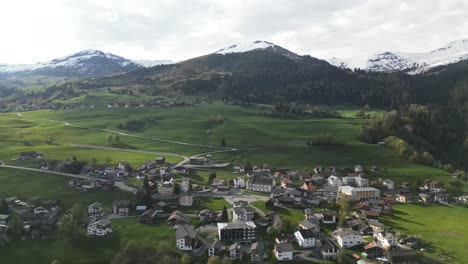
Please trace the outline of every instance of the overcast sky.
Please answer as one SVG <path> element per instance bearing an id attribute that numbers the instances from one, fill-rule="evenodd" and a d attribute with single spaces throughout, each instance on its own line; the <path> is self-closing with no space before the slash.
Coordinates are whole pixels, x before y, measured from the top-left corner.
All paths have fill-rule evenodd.
<path id="1" fill-rule="evenodd" d="M 344 0 L 340 1 L 324 0 L 145 0 L 15 0 L 0 2 L 0 62 L 19 63 L 33 63 L 67 55 L 83 49 L 98 49 L 133 59 L 164 59 L 181 60 L 213 52 L 231 44 L 253 40 L 267 40 L 300 54 L 309 54 L 315 57 L 324 58 L 335 56 L 350 59 L 356 63 L 363 61 L 371 54 L 387 50 L 396 50 L 413 52 L 434 50 L 451 41 L 468 38 L 468 0 L 415 0 L 407 1 L 385 0 Z"/>

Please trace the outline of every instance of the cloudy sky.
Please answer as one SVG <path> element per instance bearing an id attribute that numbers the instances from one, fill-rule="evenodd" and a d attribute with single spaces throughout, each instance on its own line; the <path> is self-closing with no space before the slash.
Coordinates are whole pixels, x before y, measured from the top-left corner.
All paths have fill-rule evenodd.
<path id="1" fill-rule="evenodd" d="M 413 52 L 434 50 L 451 41 L 468 38 L 468 0 L 415 0 L 407 1 L 385 0 L 293 0 L 127 0 L 17 0 L 0 2 L 0 62 L 19 63 L 33 63 L 67 55 L 83 49 L 98 49 L 134 59 L 166 59 L 181 60 L 213 52 L 230 44 L 255 40 L 267 40 L 300 54 L 308 54 L 321 58 L 337 57 L 346 58 L 356 63 L 363 61 L 371 54 L 387 50 L 397 50 Z"/>

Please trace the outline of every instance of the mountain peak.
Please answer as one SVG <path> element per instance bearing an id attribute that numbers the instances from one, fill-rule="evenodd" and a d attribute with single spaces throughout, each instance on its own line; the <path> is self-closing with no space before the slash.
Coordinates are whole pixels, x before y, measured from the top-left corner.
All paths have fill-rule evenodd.
<path id="1" fill-rule="evenodd" d="M 248 52 L 248 51 L 257 50 L 276 49 L 274 48 L 278 46 L 270 42 L 261 40 L 255 40 L 257 41 L 253 41 L 236 44 L 231 45 L 221 49 L 214 53 L 218 54 L 239 53 Z"/>
<path id="2" fill-rule="evenodd" d="M 416 74 L 426 72 L 431 69 L 440 66 L 442 66 L 458 62 L 464 60 L 468 60 L 468 39 L 453 41 L 448 43 L 442 47 L 432 51 L 424 53 L 391 52 L 387 51 L 382 53 L 373 55 L 367 62 L 367 68 L 371 71 L 384 72 L 405 71 L 411 74 Z"/>

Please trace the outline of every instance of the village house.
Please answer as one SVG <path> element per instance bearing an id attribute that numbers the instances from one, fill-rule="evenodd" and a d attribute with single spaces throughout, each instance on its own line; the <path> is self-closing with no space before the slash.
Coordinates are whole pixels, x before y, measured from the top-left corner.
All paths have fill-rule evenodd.
<path id="1" fill-rule="evenodd" d="M 243 250 L 242 246 L 238 243 L 233 243 L 229 248 L 229 255 L 230 259 L 234 261 L 238 261 L 242 260 L 243 256 Z"/>
<path id="2" fill-rule="evenodd" d="M 419 194 L 418 194 L 420 202 L 427 204 L 431 203 L 432 199 L 431 201 L 431 195 L 425 193 L 421 193 Z"/>
<path id="3" fill-rule="evenodd" d="M 320 248 L 320 252 L 322 256 L 323 259 L 335 259 L 340 249 L 339 248 L 334 242 L 328 239 L 323 239 L 319 241 Z"/>
<path id="4" fill-rule="evenodd" d="M 156 221 L 158 213 L 160 213 L 162 212 L 155 209 L 151 208 L 153 209 L 149 209 L 144 212 L 139 216 L 139 220 L 141 223 L 148 224 L 154 224 Z"/>
<path id="5" fill-rule="evenodd" d="M 316 238 L 318 235 L 314 230 L 308 229 L 303 229 L 296 231 L 294 234 L 296 238 L 296 240 L 299 246 L 303 248 L 310 248 L 315 247 L 316 243 Z"/>
<path id="6" fill-rule="evenodd" d="M 465 195 L 457 197 L 457 201 L 461 203 L 467 204 L 468 202 L 468 195 Z"/>
<path id="7" fill-rule="evenodd" d="M 333 210 L 324 210 L 319 214 L 321 215 L 322 223 L 325 224 L 336 224 L 337 216 L 337 212 Z"/>
<path id="8" fill-rule="evenodd" d="M 281 244 L 276 244 L 275 243 L 273 252 L 275 256 L 278 261 L 288 261 L 293 260 L 293 253 L 294 249 L 292 243 L 283 243 Z"/>
<path id="9" fill-rule="evenodd" d="M 395 199 L 397 202 L 404 203 L 409 203 L 413 202 L 413 201 L 410 195 L 402 194 L 395 194 Z"/>
<path id="10" fill-rule="evenodd" d="M 33 212 L 34 212 L 35 215 L 47 214 L 49 211 L 45 208 L 41 206 L 34 208 Z"/>
<path id="11" fill-rule="evenodd" d="M 340 230 L 336 232 L 336 237 L 338 245 L 343 248 L 349 248 L 354 246 L 359 245 L 362 243 L 362 238 L 361 234 L 353 230 L 347 229 L 343 230 Z"/>
<path id="12" fill-rule="evenodd" d="M 379 258 L 383 257 L 384 252 L 385 252 L 383 248 L 379 247 L 375 241 L 373 241 L 364 246 L 364 250 L 367 255 L 367 258 L 376 259 L 374 258 Z"/>
<path id="13" fill-rule="evenodd" d="M 225 223 L 217 223 L 218 229 L 218 234 L 219 240 L 224 241 L 250 241 L 256 239 L 256 226 L 254 222 L 248 221 L 247 222 L 241 221 L 235 221 L 237 222 Z"/>
<path id="14" fill-rule="evenodd" d="M 200 211 L 198 217 L 199 215 L 200 220 L 204 223 L 213 223 L 217 221 L 218 219 L 218 213 L 210 210 L 208 209 L 204 209 Z"/>
<path id="15" fill-rule="evenodd" d="M 237 177 L 239 178 L 234 179 L 234 186 L 236 189 L 240 189 L 245 188 L 245 180 L 241 177 Z"/>
<path id="16" fill-rule="evenodd" d="M 130 204 L 131 204 L 129 200 L 117 200 L 113 201 L 112 213 L 124 216 L 124 215 L 127 216 L 130 214 Z"/>
<path id="17" fill-rule="evenodd" d="M 254 175 L 248 180 L 246 184 L 246 188 L 249 190 L 260 192 L 269 193 L 271 193 L 272 188 L 276 185 L 276 183 L 273 177 L 269 176 L 258 175 Z"/>
<path id="18" fill-rule="evenodd" d="M 384 231 L 377 234 L 373 236 L 377 239 L 378 245 L 384 249 L 388 249 L 392 246 L 394 246 L 398 245 L 398 240 L 395 234 L 388 231 Z"/>
<path id="19" fill-rule="evenodd" d="M 107 220 L 99 220 L 95 222 L 89 224 L 87 228 L 87 233 L 88 235 L 97 236 L 104 236 L 113 232 L 112 231 L 111 223 L 110 221 L 106 219 Z"/>
<path id="20" fill-rule="evenodd" d="M 433 195 L 433 199 L 434 203 L 438 203 L 446 205 L 448 205 L 448 195 L 444 193 L 434 193 Z"/>
<path id="21" fill-rule="evenodd" d="M 393 247 L 391 248 L 385 252 L 385 256 L 389 261 L 392 264 L 415 264 L 419 263 L 417 256 L 415 251 L 411 249 L 404 249 L 400 247 Z"/>
<path id="22" fill-rule="evenodd" d="M 183 194 L 181 194 L 179 198 L 179 204 L 184 207 L 188 207 L 193 205 L 193 195 L 185 193 Z"/>
<path id="23" fill-rule="evenodd" d="M 208 246 L 208 252 L 207 250 L 208 257 L 215 256 L 219 256 L 222 254 L 224 247 L 222 243 L 218 240 L 216 240 Z"/>
<path id="24" fill-rule="evenodd" d="M 363 188 L 365 187 L 369 187 L 369 181 L 361 176 L 362 175 L 358 175 L 354 176 L 350 176 L 344 177 L 340 180 L 342 180 L 342 185 L 355 187 L 359 187 Z"/>
<path id="25" fill-rule="evenodd" d="M 181 179 L 180 188 L 181 192 L 186 193 L 184 192 L 189 192 L 190 190 L 190 179 L 188 178 L 183 178 Z"/>
<path id="26" fill-rule="evenodd" d="M 258 241 L 256 242 L 251 244 L 250 251 L 251 257 L 251 261 L 254 262 L 263 262 L 266 257 L 267 259 L 267 254 L 266 252 L 264 243 L 262 241 Z"/>
<path id="27" fill-rule="evenodd" d="M 302 189 L 310 192 L 316 192 L 318 189 L 318 185 L 315 181 L 311 180 L 307 180 L 303 182 Z"/>
<path id="28" fill-rule="evenodd" d="M 314 233 L 318 233 L 320 232 L 320 228 L 318 224 L 311 222 L 313 221 L 306 220 L 302 220 L 304 221 L 299 222 L 298 227 L 299 230 L 310 230 Z"/>
<path id="29" fill-rule="evenodd" d="M 9 225 L 10 215 L 2 214 L 0 214 L 0 227 L 7 227 Z"/>
<path id="30" fill-rule="evenodd" d="M 245 171 L 245 167 L 243 165 L 239 164 L 235 164 L 233 168 L 234 168 L 234 172 L 237 173 L 244 173 Z"/>
<path id="31" fill-rule="evenodd" d="M 98 214 L 102 212 L 103 211 L 103 207 L 102 203 L 99 202 L 95 202 L 88 206 L 88 215 Z"/>
<path id="32" fill-rule="evenodd" d="M 332 175 L 328 178 L 327 179 L 327 184 L 331 186 L 338 187 L 342 186 L 343 184 L 343 183 L 340 177 Z"/>
<path id="33" fill-rule="evenodd" d="M 197 235 L 192 225 L 182 224 L 177 226 L 176 233 L 176 245 L 178 249 L 185 251 L 190 251 L 194 249 L 196 245 L 197 240 L 196 239 Z"/>
<path id="34" fill-rule="evenodd" d="M 233 207 L 233 220 L 252 221 L 252 220 L 254 216 L 255 212 L 253 208 L 247 205 L 243 206 Z"/>
<path id="35" fill-rule="evenodd" d="M 226 185 L 226 181 L 224 179 L 217 177 L 213 179 L 212 178 L 211 184 L 212 186 L 217 187 L 224 186 Z"/>
<path id="36" fill-rule="evenodd" d="M 174 186 L 173 182 L 167 181 L 166 181 L 159 185 L 158 191 L 161 196 L 166 196 L 173 195 L 174 193 Z"/>
<path id="37" fill-rule="evenodd" d="M 191 219 L 190 217 L 183 214 L 183 212 L 176 210 L 168 217 L 168 223 L 172 225 L 176 228 L 180 225 L 186 225 L 191 224 Z"/>
<path id="38" fill-rule="evenodd" d="M 383 184 L 386 188 L 390 190 L 394 189 L 394 183 L 393 181 L 389 179 L 385 179 L 383 182 Z"/>

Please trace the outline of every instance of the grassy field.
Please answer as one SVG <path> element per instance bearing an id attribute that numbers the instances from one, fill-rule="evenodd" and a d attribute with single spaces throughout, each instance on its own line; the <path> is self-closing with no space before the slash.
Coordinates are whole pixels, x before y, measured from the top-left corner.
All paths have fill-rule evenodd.
<path id="1" fill-rule="evenodd" d="M 410 205 L 398 205 L 394 206 L 395 213 L 394 216 L 384 218 L 382 222 L 395 230 L 408 235 L 420 235 L 422 239 L 432 244 L 428 249 L 427 253 L 429 257 L 437 259 L 437 248 L 443 249 L 441 250 L 451 258 L 443 262 L 450 263 L 466 263 L 468 246 L 468 226 L 465 219 L 468 219 L 468 208 L 464 208 L 455 206 L 422 206 L 414 204 Z"/>
<path id="2" fill-rule="evenodd" d="M 282 219 L 286 219 L 292 222 L 294 224 L 292 225 L 297 225 L 300 221 L 304 220 L 304 214 L 299 210 L 290 209 L 282 208 L 277 208 L 274 210 L 270 210 L 265 207 L 265 202 L 263 201 L 256 201 L 251 203 L 251 205 L 259 209 L 263 212 L 267 214 L 270 213 L 276 213 L 281 214 Z"/>
<path id="3" fill-rule="evenodd" d="M 54 199 L 60 199 L 64 204 L 66 208 L 70 208 L 74 202 L 80 202 L 86 206 L 94 202 L 98 201 L 110 206 L 113 200 L 124 199 L 130 199 L 132 194 L 118 190 L 109 191 L 99 190 L 92 190 L 85 192 L 80 192 L 72 188 L 68 187 L 69 178 L 45 173 L 34 172 L 11 169 L 4 168 L 0 168 L 0 197 L 4 197 L 15 196 L 24 199 L 38 197 Z"/>

